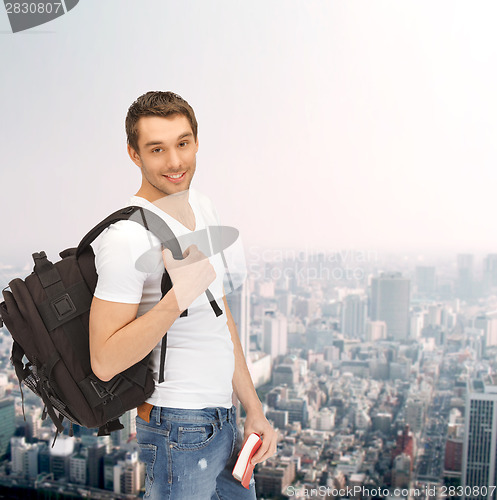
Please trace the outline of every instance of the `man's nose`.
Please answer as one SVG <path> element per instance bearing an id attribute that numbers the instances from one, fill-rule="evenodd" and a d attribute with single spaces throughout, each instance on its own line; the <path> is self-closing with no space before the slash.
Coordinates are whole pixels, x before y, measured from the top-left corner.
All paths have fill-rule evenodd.
<path id="1" fill-rule="evenodd" d="M 168 152 L 168 154 L 166 158 L 167 164 L 169 167 L 176 168 L 181 166 L 181 159 L 179 153 L 176 149 L 173 149 Z"/>

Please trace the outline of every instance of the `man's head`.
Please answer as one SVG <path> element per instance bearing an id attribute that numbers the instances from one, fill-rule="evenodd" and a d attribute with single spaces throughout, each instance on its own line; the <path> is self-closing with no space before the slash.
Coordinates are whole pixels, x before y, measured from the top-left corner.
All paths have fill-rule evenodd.
<path id="1" fill-rule="evenodd" d="M 128 152 L 131 159 L 140 169 L 142 173 L 142 185 L 137 194 L 152 202 L 165 196 L 186 191 L 189 187 L 196 168 L 196 154 L 198 150 L 197 124 L 193 109 L 179 96 L 171 92 L 148 92 L 137 99 L 130 107 L 126 119 L 126 130 L 128 138 Z"/>
<path id="2" fill-rule="evenodd" d="M 198 127 L 194 111 L 187 101 L 177 94 L 172 92 L 156 91 L 149 91 L 136 99 L 130 107 L 126 116 L 125 125 L 127 137 L 127 142 L 135 151 L 139 153 L 139 148 L 138 143 L 139 137 L 138 122 L 141 117 L 152 116 L 169 117 L 176 114 L 185 116 L 189 122 L 196 142 L 197 137 Z"/>

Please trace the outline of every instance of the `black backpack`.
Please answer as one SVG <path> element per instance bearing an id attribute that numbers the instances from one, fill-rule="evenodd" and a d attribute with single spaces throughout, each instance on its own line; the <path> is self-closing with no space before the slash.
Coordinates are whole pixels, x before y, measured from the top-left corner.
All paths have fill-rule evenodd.
<path id="1" fill-rule="evenodd" d="M 64 417 L 72 423 L 89 428 L 99 428 L 98 435 L 109 435 L 111 431 L 123 428 L 118 419 L 121 415 L 145 401 L 154 391 L 154 380 L 148 364 L 151 353 L 142 360 L 106 382 L 97 378 L 91 370 L 89 347 L 89 313 L 94 291 L 97 283 L 97 275 L 94 262 L 95 257 L 91 244 L 103 230 L 119 220 L 133 220 L 141 224 L 158 238 L 164 246 L 170 249 L 175 259 L 182 259 L 181 248 L 175 236 L 163 219 L 154 213 L 139 206 L 130 206 L 117 211 L 95 226 L 81 241 L 77 248 L 66 249 L 59 254 L 62 259 L 54 264 L 47 259 L 45 252 L 33 253 L 34 268 L 32 273 L 23 280 L 18 278 L 13 279 L 3 291 L 4 301 L 0 303 L 0 328 L 3 322 L 14 339 L 11 358 L 20 385 L 22 398 L 22 382 L 43 400 L 45 407 L 42 418 L 48 413 L 58 432 L 65 430 L 62 424 Z M 162 340 L 159 383 L 164 380 L 164 367 L 167 344 L 167 331 Z M 162 297 L 173 285 L 165 268 L 161 284 Z M 205 292 L 216 315 L 221 315 L 222 311 L 209 290 Z M 187 309 L 180 316 L 189 314 Z"/>

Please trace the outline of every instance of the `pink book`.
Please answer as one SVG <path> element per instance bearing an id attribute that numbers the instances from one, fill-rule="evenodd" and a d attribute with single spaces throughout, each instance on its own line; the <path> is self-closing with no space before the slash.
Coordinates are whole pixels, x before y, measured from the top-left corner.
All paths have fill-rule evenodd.
<path id="1" fill-rule="evenodd" d="M 240 452 L 236 463 L 233 470 L 232 474 L 237 480 L 241 481 L 242 486 L 249 490 L 249 483 L 253 472 L 254 466 L 250 462 L 253 456 L 261 446 L 262 440 L 258 433 L 251 433 L 245 442 Z"/>

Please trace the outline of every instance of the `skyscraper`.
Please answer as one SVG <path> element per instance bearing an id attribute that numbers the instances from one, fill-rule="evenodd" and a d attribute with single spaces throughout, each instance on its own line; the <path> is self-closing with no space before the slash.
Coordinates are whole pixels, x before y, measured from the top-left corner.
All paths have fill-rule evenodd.
<path id="1" fill-rule="evenodd" d="M 237 328 L 244 353 L 247 358 L 250 350 L 250 294 L 248 281 L 246 280 L 240 287 L 230 293 L 227 294 L 226 299 Z"/>
<path id="2" fill-rule="evenodd" d="M 352 294 L 344 297 L 342 312 L 342 333 L 348 337 L 364 339 L 365 333 L 367 309 L 367 299 L 364 297 L 356 294 Z"/>
<path id="3" fill-rule="evenodd" d="M 371 290 L 371 320 L 376 321 L 384 321 L 387 326 L 387 336 L 393 340 L 404 341 L 409 338 L 409 313 L 410 291 L 410 280 L 406 278 L 402 277 L 401 273 L 396 272 L 394 273 L 383 273 L 378 277 L 372 279 Z"/>
<path id="4" fill-rule="evenodd" d="M 474 297 L 474 256 L 471 254 L 457 254 L 457 265 L 458 269 L 457 284 L 456 288 L 458 297 L 466 299 Z"/>
<path id="5" fill-rule="evenodd" d="M 436 289 L 436 274 L 435 267 L 431 266 L 416 266 L 415 275 L 416 291 L 418 295 L 425 296 L 429 296 L 434 294 Z"/>
<path id="6" fill-rule="evenodd" d="M 279 356 L 287 353 L 288 337 L 288 331 L 287 318 L 279 313 L 270 310 L 265 312 L 263 320 L 263 351 L 270 355 L 272 360 Z"/>
<path id="7" fill-rule="evenodd" d="M 490 254 L 483 260 L 483 281 L 484 289 L 486 292 L 490 291 L 493 287 L 497 287 L 497 254 Z"/>
<path id="8" fill-rule="evenodd" d="M 497 311 L 485 313 L 476 317 L 474 321 L 474 327 L 482 330 L 484 334 L 485 347 L 497 345 Z"/>
<path id="9" fill-rule="evenodd" d="M 491 496 L 481 488 L 483 486 L 495 485 L 497 476 L 497 375 L 490 375 L 480 380 L 469 380 L 466 403 L 465 430 L 463 448 L 462 486 L 481 487 L 478 495 L 470 495 L 465 498 L 487 498 Z"/>
<path id="10" fill-rule="evenodd" d="M 10 397 L 6 398 L 0 399 L 0 459 L 7 451 L 11 437 L 13 437 L 15 432 L 15 418 L 14 399 Z"/>

